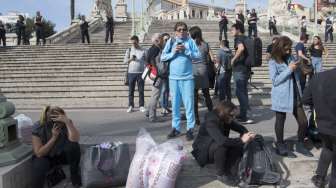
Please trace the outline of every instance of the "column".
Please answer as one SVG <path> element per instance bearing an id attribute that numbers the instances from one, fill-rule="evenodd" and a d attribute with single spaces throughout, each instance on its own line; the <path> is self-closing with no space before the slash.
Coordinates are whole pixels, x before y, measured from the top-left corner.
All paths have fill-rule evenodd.
<path id="1" fill-rule="evenodd" d="M 71 23 L 74 19 L 75 17 L 75 0 L 70 0 L 70 9 Z"/>

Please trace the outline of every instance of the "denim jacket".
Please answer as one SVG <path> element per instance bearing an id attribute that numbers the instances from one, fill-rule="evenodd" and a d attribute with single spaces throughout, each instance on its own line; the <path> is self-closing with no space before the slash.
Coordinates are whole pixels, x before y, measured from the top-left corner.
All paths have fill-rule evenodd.
<path id="1" fill-rule="evenodd" d="M 269 62 L 269 70 L 270 78 L 272 82 L 272 86 L 271 99 L 272 105 L 271 109 L 274 111 L 281 112 L 293 113 L 294 103 L 294 85 L 292 75 L 292 71 L 286 63 L 280 63 L 282 64 L 277 63 L 273 58 Z M 302 96 L 301 87 L 299 82 L 300 80 L 300 73 L 297 69 L 294 73 L 295 78 L 299 93 L 300 99 Z"/>

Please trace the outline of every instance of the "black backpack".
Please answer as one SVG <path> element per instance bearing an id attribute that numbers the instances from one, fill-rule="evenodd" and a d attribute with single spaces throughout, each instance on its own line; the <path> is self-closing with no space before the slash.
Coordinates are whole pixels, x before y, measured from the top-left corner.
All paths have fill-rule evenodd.
<path id="1" fill-rule="evenodd" d="M 158 75 L 158 77 L 163 78 L 168 78 L 169 76 L 169 71 L 170 61 L 159 61 L 159 63 L 157 63 Z M 171 38 L 170 42 L 169 46 L 170 44 L 170 49 L 169 51 L 173 50 L 172 49 L 172 47 L 176 40 L 175 38 Z"/>
<path id="2" fill-rule="evenodd" d="M 280 173 L 278 173 L 273 161 L 271 151 L 265 146 L 263 136 L 257 135 L 255 139 L 251 142 L 245 146 L 244 154 L 242 159 L 239 165 L 239 175 L 241 182 L 242 187 L 249 187 L 249 185 L 270 185 L 279 184 L 281 179 Z"/>
<path id="3" fill-rule="evenodd" d="M 258 37 L 254 38 L 250 38 L 246 37 L 246 38 L 244 41 L 244 46 L 246 50 L 246 57 L 247 55 L 245 62 L 246 66 L 251 67 L 258 67 L 262 66 L 262 59 L 263 49 L 262 40 Z"/>

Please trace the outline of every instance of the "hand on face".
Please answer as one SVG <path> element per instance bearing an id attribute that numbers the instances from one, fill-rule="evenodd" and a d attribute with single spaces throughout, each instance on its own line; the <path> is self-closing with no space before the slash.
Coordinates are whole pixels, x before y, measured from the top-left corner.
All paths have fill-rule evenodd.
<path id="1" fill-rule="evenodd" d="M 64 114 L 62 114 L 58 112 L 54 112 L 54 113 L 50 115 L 51 120 L 56 123 L 61 123 L 66 124 L 70 121 L 68 117 Z"/>

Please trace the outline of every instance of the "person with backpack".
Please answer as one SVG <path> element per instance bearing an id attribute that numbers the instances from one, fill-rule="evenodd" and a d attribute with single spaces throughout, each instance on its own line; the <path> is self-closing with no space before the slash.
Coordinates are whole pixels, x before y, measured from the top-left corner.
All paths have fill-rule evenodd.
<path id="1" fill-rule="evenodd" d="M 227 28 L 228 22 L 228 18 L 227 18 L 225 10 L 223 10 L 219 15 L 219 26 L 220 32 L 219 37 L 219 41 L 222 41 L 222 36 L 224 31 L 224 37 L 226 41 L 227 39 L 227 34 L 228 26 Z"/>
<path id="2" fill-rule="evenodd" d="M 195 99 L 194 103 L 195 107 L 194 108 L 195 112 L 196 124 L 200 126 L 200 121 L 198 109 L 198 105 L 199 97 L 198 92 L 201 88 L 205 100 L 208 111 L 212 111 L 213 107 L 213 104 L 211 98 L 209 89 L 210 87 L 209 74 L 207 74 L 211 71 L 216 72 L 213 70 L 209 70 L 210 66 L 207 65 L 211 63 L 212 63 L 211 58 L 212 60 L 212 55 L 211 50 L 209 44 L 205 42 L 202 35 L 202 30 L 197 26 L 195 26 L 190 28 L 189 33 L 192 39 L 195 41 L 199 51 L 201 54 L 201 58 L 197 61 L 193 61 L 193 73 L 195 84 L 195 91 L 194 95 Z"/>
<path id="3" fill-rule="evenodd" d="M 35 26 L 36 40 L 36 45 L 40 45 L 40 41 L 42 38 L 43 45 L 47 44 L 46 43 L 44 27 L 44 19 L 39 10 L 38 12 L 37 10 L 36 15 L 34 22 Z"/>
<path id="4" fill-rule="evenodd" d="M 150 99 L 149 102 L 146 114 L 150 122 L 157 122 L 159 121 L 156 115 L 156 107 L 158 102 L 160 98 L 162 87 L 163 82 L 163 78 L 160 77 L 160 75 L 157 75 L 152 86 L 152 94 Z M 152 41 L 153 45 L 148 49 L 146 57 L 146 62 L 153 68 L 159 71 L 158 69 L 158 65 L 160 62 L 160 57 L 162 52 L 163 44 L 163 36 L 158 33 L 157 33 L 152 36 Z"/>
<path id="5" fill-rule="evenodd" d="M 308 157 L 313 157 L 313 155 L 305 146 L 306 136 L 308 125 L 307 118 L 302 103 L 302 95 L 300 81 L 300 71 L 299 69 L 300 61 L 295 62 L 294 58 L 291 54 L 292 42 L 288 37 L 282 36 L 277 40 L 273 46 L 272 54 L 272 59 L 268 62 L 269 66 L 269 72 L 272 83 L 271 100 L 272 104 L 271 108 L 275 113 L 276 120 L 275 121 L 276 146 L 277 152 L 280 156 L 296 157 L 295 154 L 290 152 L 284 141 L 284 128 L 286 117 L 286 113 L 292 113 L 296 119 L 299 127 L 298 132 L 298 142 L 296 145 L 296 151 Z"/>
<path id="6" fill-rule="evenodd" d="M 24 45 L 25 43 L 25 34 L 26 36 L 25 31 L 26 26 L 24 22 L 25 18 L 21 15 L 19 15 L 18 18 L 16 25 L 17 42 L 18 47 L 20 44 L 21 46 L 21 41 Z"/>
<path id="7" fill-rule="evenodd" d="M 162 88 L 161 92 L 160 105 L 162 109 L 162 110 L 161 114 L 165 116 L 172 113 L 172 112 L 169 108 L 169 82 L 168 75 L 169 77 L 168 73 L 165 77 L 166 78 L 162 80 Z M 170 38 L 170 34 L 166 33 L 163 33 L 162 35 L 164 43 L 163 48 L 167 45 L 167 42 Z"/>
<path id="8" fill-rule="evenodd" d="M 320 138 L 322 139 L 323 147 L 316 173 L 317 174 L 313 176 L 312 180 L 316 187 L 325 187 L 328 170 L 331 160 L 332 162 L 332 166 L 331 175 L 329 183 L 329 188 L 336 188 L 336 122 L 336 97 L 335 93 L 336 83 L 334 80 L 336 79 L 336 69 L 334 69 L 317 74 L 312 78 L 304 92 L 303 96 L 302 101 L 305 105 L 313 106 L 316 113 L 316 117 L 317 127 L 320 134 Z"/>
<path id="9" fill-rule="evenodd" d="M 106 45 L 108 42 L 109 37 L 110 39 L 110 43 L 113 43 L 114 27 L 114 21 L 113 16 L 111 12 L 109 12 L 107 16 L 106 25 L 105 23 L 106 28 L 106 32 L 105 41 Z"/>
<path id="10" fill-rule="evenodd" d="M 89 24 L 86 20 L 84 15 L 82 15 L 81 20 L 79 24 L 80 24 L 81 36 L 82 42 L 84 45 L 85 41 L 85 37 L 86 39 L 88 44 L 90 44 L 89 28 Z"/>
<path id="11" fill-rule="evenodd" d="M 2 22 L 0 19 L 0 45 L 2 40 L 3 47 L 6 47 L 6 31 L 5 26 Z"/>
<path id="12" fill-rule="evenodd" d="M 311 60 L 314 71 L 314 74 L 318 73 L 322 71 L 322 57 L 325 53 L 326 57 L 328 56 L 328 52 L 326 48 L 323 45 L 321 38 L 318 36 L 314 36 L 313 42 L 309 49 L 310 54 L 311 56 Z"/>
<path id="13" fill-rule="evenodd" d="M 248 14 L 248 37 L 252 38 L 252 34 L 253 32 L 253 37 L 257 37 L 257 19 L 258 21 L 257 12 L 256 14 L 255 9 L 252 9 L 251 13 Z"/>
<path id="14" fill-rule="evenodd" d="M 333 19 L 332 17 L 328 17 L 326 20 L 325 27 L 325 42 L 328 42 L 329 38 L 332 43 L 333 41 Z"/>
<path id="15" fill-rule="evenodd" d="M 251 67 L 247 65 L 246 61 L 248 56 L 247 55 L 247 50 L 248 50 L 245 46 L 245 42 L 247 38 L 244 34 L 245 30 L 242 24 L 234 24 L 231 29 L 233 29 L 231 31 L 235 38 L 234 40 L 235 44 L 234 43 L 235 51 L 236 51 L 233 58 L 232 57 L 231 63 L 233 71 L 233 76 L 236 87 L 236 95 L 238 99 L 240 106 L 240 113 L 237 119 L 239 121 L 246 124 L 250 124 L 254 123 L 253 120 L 249 119 L 248 120 L 247 113 L 249 106 L 248 90 L 247 87 L 251 72 Z"/>
<path id="16" fill-rule="evenodd" d="M 220 48 L 217 53 L 217 59 L 216 61 L 218 69 L 219 74 L 218 78 L 219 86 L 219 97 L 220 101 L 229 101 L 231 102 L 232 95 L 231 94 L 231 88 L 232 68 L 231 63 L 232 55 L 233 57 L 232 51 L 229 47 L 229 41 L 225 40 L 222 40 L 220 44 Z"/>
<path id="17" fill-rule="evenodd" d="M 174 27 L 175 33 L 175 39 L 171 38 L 167 43 L 165 47 L 161 56 L 161 60 L 169 64 L 169 86 L 170 92 L 172 99 L 172 109 L 173 113 L 172 118 L 172 131 L 169 133 L 168 138 L 174 138 L 181 135 L 181 126 L 180 128 L 181 119 L 180 115 L 181 99 L 182 98 L 184 106 L 186 110 L 187 124 L 187 130 L 186 137 L 188 141 L 193 140 L 193 130 L 195 126 L 194 95 L 195 84 L 194 82 L 192 62 L 196 60 L 201 58 L 201 55 L 196 44 L 194 40 L 189 37 L 187 24 L 183 22 L 177 22 Z"/>
<path id="18" fill-rule="evenodd" d="M 203 167 L 214 162 L 218 180 L 230 186 L 235 186 L 239 183 L 238 168 L 243 155 L 243 149 L 244 145 L 250 142 L 254 139 L 255 135 L 254 133 L 250 132 L 243 126 L 235 121 L 236 116 L 238 111 L 236 106 L 232 103 L 227 101 L 221 101 L 212 112 L 208 112 L 205 116 L 205 122 L 201 124 L 198 134 L 192 146 L 193 149 L 192 154 L 200 166 Z M 237 132 L 240 136 L 236 138 L 230 138 L 230 130 Z"/>
<path id="19" fill-rule="evenodd" d="M 134 106 L 134 93 L 136 84 L 137 84 L 139 95 L 139 110 L 145 114 L 146 110 L 144 106 L 144 80 L 142 79 L 142 75 L 144 71 L 145 63 L 144 65 L 145 51 L 139 44 L 139 38 L 136 36 L 132 36 L 130 39 L 132 46 L 126 50 L 124 58 L 124 63 L 128 65 L 127 74 L 128 80 L 129 92 L 128 96 L 129 100 L 128 106 L 127 113 L 129 113 L 133 112 Z"/>

